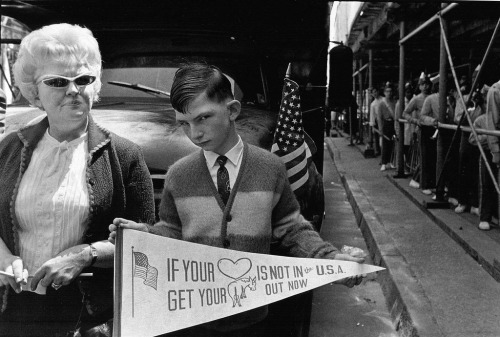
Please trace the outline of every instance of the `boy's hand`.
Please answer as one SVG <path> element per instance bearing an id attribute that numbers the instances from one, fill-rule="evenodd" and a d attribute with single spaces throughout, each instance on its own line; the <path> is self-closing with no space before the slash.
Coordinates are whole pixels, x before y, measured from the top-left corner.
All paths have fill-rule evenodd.
<path id="1" fill-rule="evenodd" d="M 137 230 L 139 231 L 148 232 L 147 226 L 145 224 L 141 223 L 137 223 L 133 221 L 121 218 L 116 218 L 112 221 L 114 222 L 109 227 L 110 234 L 107 240 L 114 244 L 115 244 L 116 232 L 117 228 L 120 227 L 124 228 Z"/>
<path id="2" fill-rule="evenodd" d="M 355 276 L 354 276 L 346 278 L 333 282 L 333 283 L 338 284 L 342 284 L 350 288 L 360 284 L 366 276 L 366 274 Z M 346 254 L 340 253 L 335 256 L 335 259 L 338 260 L 348 261 L 360 263 L 364 263 L 365 261 L 364 257 L 355 257 L 348 254 Z"/>

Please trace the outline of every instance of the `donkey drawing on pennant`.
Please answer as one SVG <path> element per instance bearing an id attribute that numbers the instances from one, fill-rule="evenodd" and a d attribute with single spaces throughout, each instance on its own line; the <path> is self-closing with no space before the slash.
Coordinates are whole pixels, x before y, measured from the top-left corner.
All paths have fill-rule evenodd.
<path id="1" fill-rule="evenodd" d="M 227 287 L 229 295 L 232 299 L 233 303 L 233 307 L 242 306 L 241 299 L 247 298 L 247 288 L 252 291 L 256 291 L 256 277 L 246 276 L 250 271 L 252 267 L 251 259 L 245 258 L 238 259 L 236 262 L 230 259 L 223 258 L 218 261 L 218 268 L 221 273 L 227 277 L 231 278 L 233 281 L 230 282 Z"/>
<path id="2" fill-rule="evenodd" d="M 257 290 L 256 289 L 256 277 L 249 277 L 251 276 L 245 278 L 241 278 L 229 283 L 228 288 L 228 292 L 233 301 L 233 308 L 237 305 L 241 308 L 241 299 L 247 298 L 245 289 L 248 288 L 253 291 Z"/>

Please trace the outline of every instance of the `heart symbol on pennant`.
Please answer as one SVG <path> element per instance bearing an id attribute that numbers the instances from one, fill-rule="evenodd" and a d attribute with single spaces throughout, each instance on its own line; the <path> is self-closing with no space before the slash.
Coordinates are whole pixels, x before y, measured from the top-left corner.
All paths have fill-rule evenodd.
<path id="1" fill-rule="evenodd" d="M 250 259 L 246 258 L 239 258 L 236 262 L 230 259 L 223 258 L 218 261 L 218 268 L 221 273 L 226 276 L 235 280 L 240 278 L 247 274 L 252 268 L 252 263 Z"/>

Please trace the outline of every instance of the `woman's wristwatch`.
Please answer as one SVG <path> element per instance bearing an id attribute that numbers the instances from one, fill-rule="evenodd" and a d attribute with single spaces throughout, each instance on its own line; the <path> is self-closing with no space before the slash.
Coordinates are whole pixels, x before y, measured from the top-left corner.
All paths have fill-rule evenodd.
<path id="1" fill-rule="evenodd" d="M 93 245 L 91 242 L 89 245 L 90 249 L 90 253 L 92 257 L 92 258 L 91 262 L 89 266 L 93 266 L 97 260 L 98 257 L 97 250 Z"/>

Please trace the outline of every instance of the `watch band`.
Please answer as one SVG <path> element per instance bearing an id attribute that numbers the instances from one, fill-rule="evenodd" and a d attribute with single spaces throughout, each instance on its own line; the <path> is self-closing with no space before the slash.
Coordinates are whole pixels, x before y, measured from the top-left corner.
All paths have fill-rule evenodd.
<path id="1" fill-rule="evenodd" d="M 92 243 L 89 244 L 90 249 L 90 253 L 92 257 L 92 260 L 90 266 L 93 266 L 97 260 L 98 255 L 97 252 L 96 248 L 94 247 Z"/>

